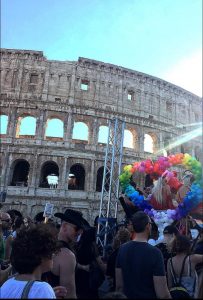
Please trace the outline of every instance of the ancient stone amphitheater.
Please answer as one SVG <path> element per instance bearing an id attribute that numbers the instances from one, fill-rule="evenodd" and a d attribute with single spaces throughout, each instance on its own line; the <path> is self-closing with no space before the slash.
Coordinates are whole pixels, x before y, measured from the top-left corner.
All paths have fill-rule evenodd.
<path id="1" fill-rule="evenodd" d="M 171 141 L 178 141 L 194 128 L 188 124 L 197 124 L 202 121 L 202 99 L 195 95 L 175 85 L 155 77 L 119 66 L 80 57 L 77 61 L 62 61 L 48 60 L 41 51 L 33 51 L 10 49 L 1 49 L 1 188 L 2 195 L 6 195 L 4 209 L 14 208 L 32 216 L 44 209 L 46 202 L 54 203 L 54 212 L 61 211 L 68 207 L 79 208 L 90 222 L 98 215 L 99 209 L 105 151 L 105 140 L 104 135 L 107 131 L 108 120 L 116 117 L 125 121 L 125 131 L 123 157 L 123 165 L 142 160 L 148 157 L 155 158 L 161 149 L 168 153 L 186 152 L 200 159 L 201 147 L 201 138 L 195 138 L 189 141 L 185 139 L 183 144 L 175 143 L 176 147 L 170 147 Z M 52 189 L 48 183 L 47 176 L 54 175 L 58 177 L 58 184 Z M 76 187 L 68 185 L 68 173 L 73 173 L 76 177 Z M 142 187 L 145 183 L 145 178 L 139 175 L 137 181 Z M 150 147 L 146 147 L 145 140 L 149 140 Z"/>

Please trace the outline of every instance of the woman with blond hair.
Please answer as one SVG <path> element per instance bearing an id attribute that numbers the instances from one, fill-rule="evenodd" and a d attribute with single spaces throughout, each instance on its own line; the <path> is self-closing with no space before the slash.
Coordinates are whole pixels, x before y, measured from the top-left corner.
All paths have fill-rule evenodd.
<path id="1" fill-rule="evenodd" d="M 150 199 L 150 203 L 153 207 L 154 209 L 159 210 L 175 209 L 175 207 L 173 203 L 173 195 L 165 177 L 161 176 L 162 177 L 159 177 L 152 190 L 152 194 Z"/>

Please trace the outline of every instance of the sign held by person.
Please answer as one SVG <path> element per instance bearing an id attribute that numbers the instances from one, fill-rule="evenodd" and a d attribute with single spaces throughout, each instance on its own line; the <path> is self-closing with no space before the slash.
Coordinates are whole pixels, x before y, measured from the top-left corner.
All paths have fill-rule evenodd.
<path id="1" fill-rule="evenodd" d="M 47 223 L 48 219 L 52 217 L 53 213 L 53 211 L 54 205 L 50 203 L 46 203 L 44 210 L 43 216 L 45 217 L 45 221 L 43 222 Z"/>

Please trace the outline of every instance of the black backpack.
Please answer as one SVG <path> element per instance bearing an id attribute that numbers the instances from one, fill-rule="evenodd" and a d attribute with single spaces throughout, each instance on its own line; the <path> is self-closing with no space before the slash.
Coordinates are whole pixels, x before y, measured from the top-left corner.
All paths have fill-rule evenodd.
<path id="1" fill-rule="evenodd" d="M 172 259 L 169 260 L 170 264 L 172 273 L 173 281 L 173 287 L 169 290 L 171 295 L 173 299 L 192 299 L 192 298 L 186 288 L 182 285 L 181 286 L 181 281 L 184 269 L 186 258 L 189 256 L 186 256 L 183 261 L 179 278 L 179 281 L 177 281 L 177 278 L 175 274 L 174 268 L 172 263 Z"/>

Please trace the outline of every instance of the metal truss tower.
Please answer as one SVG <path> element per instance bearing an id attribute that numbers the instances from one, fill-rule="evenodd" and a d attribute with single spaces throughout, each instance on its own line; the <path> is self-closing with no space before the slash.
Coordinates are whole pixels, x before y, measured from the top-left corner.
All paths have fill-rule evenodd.
<path id="1" fill-rule="evenodd" d="M 109 242 L 111 242 L 116 230 L 117 213 L 119 196 L 119 177 L 121 170 L 122 159 L 123 145 L 124 134 L 125 122 L 116 118 L 112 120 L 109 120 L 109 126 L 107 146 L 106 150 L 105 159 L 102 188 L 99 213 L 97 233 L 97 244 L 99 248 L 103 253 L 103 257 L 105 257 L 107 249 Z"/>

